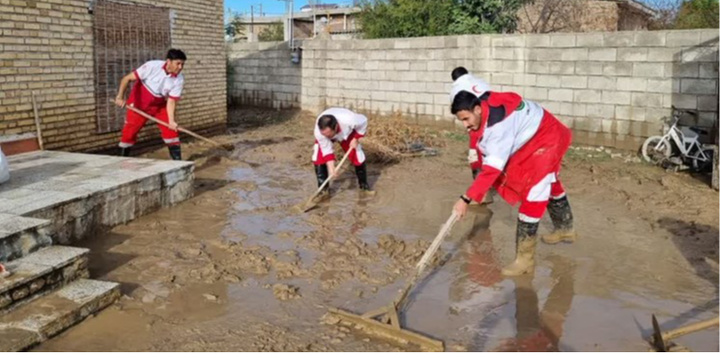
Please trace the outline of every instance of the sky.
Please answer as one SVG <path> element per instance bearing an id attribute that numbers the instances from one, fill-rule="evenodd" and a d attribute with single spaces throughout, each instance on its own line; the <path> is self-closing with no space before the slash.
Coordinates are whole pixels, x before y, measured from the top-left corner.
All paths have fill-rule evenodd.
<path id="1" fill-rule="evenodd" d="M 259 5 L 262 4 L 262 12 L 268 15 L 277 15 L 285 13 L 286 5 L 285 1 L 275 0 L 224 0 L 226 9 L 230 8 L 235 12 L 239 12 L 249 14 L 252 5 L 257 16 L 259 14 Z M 299 11 L 300 8 L 309 2 L 306 0 L 295 0 L 294 5 L 295 11 Z M 326 0 L 321 3 L 334 3 L 336 2 Z"/>

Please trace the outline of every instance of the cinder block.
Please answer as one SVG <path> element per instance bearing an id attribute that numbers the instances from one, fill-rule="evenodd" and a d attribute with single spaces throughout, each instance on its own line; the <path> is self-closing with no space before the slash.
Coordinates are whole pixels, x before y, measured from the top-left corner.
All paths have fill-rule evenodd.
<path id="1" fill-rule="evenodd" d="M 554 74 L 560 74 L 567 75 L 574 74 L 575 66 L 576 65 L 572 62 L 551 62 L 549 66 L 549 73 Z"/>
<path id="2" fill-rule="evenodd" d="M 718 111 L 718 95 L 702 95 L 697 97 L 697 109 L 701 111 Z"/>
<path id="3" fill-rule="evenodd" d="M 505 60 L 507 61 L 502 61 L 502 71 L 505 72 L 516 73 L 520 72 L 524 72 L 524 61 L 509 61 Z"/>
<path id="4" fill-rule="evenodd" d="M 717 80 L 701 79 L 681 79 L 681 93 L 686 94 L 702 94 L 706 95 L 713 94 L 717 94 Z"/>
<path id="5" fill-rule="evenodd" d="M 588 59 L 592 61 L 617 61 L 617 48 L 590 48 L 588 54 Z M 599 35 L 601 37 L 603 36 Z"/>
<path id="6" fill-rule="evenodd" d="M 645 120 L 645 107 L 623 106 L 619 105 L 615 107 L 615 118 L 625 120 L 630 120 L 641 121 Z"/>
<path id="7" fill-rule="evenodd" d="M 567 47 L 576 47 L 576 34 L 552 34 L 550 41 L 552 47 L 560 48 Z"/>
<path id="8" fill-rule="evenodd" d="M 602 90 L 602 103 L 608 104 L 629 105 L 631 102 L 631 92 L 616 91 L 612 91 Z"/>
<path id="9" fill-rule="evenodd" d="M 580 103 L 602 103 L 602 91 L 598 90 L 591 89 L 583 90 L 579 89 L 574 91 L 573 95 L 570 100 Z"/>
<path id="10" fill-rule="evenodd" d="M 604 47 L 626 47 L 634 45 L 634 32 L 610 32 L 608 33 L 604 33 Z"/>
<path id="11" fill-rule="evenodd" d="M 573 90 L 571 89 L 550 89 L 548 92 L 548 98 L 553 101 L 568 102 L 574 101 L 573 100 Z"/>
<path id="12" fill-rule="evenodd" d="M 520 73 L 518 74 L 514 74 L 513 77 L 513 83 L 514 85 L 525 86 L 536 86 L 537 82 L 537 75 L 532 74 L 528 74 Z"/>
<path id="13" fill-rule="evenodd" d="M 561 88 L 573 88 L 582 89 L 587 88 L 588 80 L 588 76 L 561 76 Z"/>
<path id="14" fill-rule="evenodd" d="M 548 90 L 545 88 L 533 87 L 525 88 L 525 90 L 523 91 L 516 91 L 519 92 L 525 97 L 531 100 L 540 101 L 542 101 L 548 99 Z"/>
<path id="15" fill-rule="evenodd" d="M 680 79 L 666 79 L 647 79 L 647 91 L 653 93 L 673 93 L 673 85 L 674 81 L 680 81 Z"/>
<path id="16" fill-rule="evenodd" d="M 681 55 L 682 62 L 702 62 L 717 63 L 718 52 L 717 48 L 705 47 L 692 47 L 694 48 L 683 49 Z"/>
<path id="17" fill-rule="evenodd" d="M 597 76 L 591 76 L 588 80 L 588 88 L 591 89 L 612 90 L 616 90 L 616 77 L 604 76 L 603 77 Z"/>
<path id="18" fill-rule="evenodd" d="M 494 85 L 512 85 L 513 83 L 513 76 L 512 74 L 504 73 L 493 73 L 492 76 L 491 84 Z"/>
<path id="19" fill-rule="evenodd" d="M 667 108 L 674 106 L 678 108 L 689 109 L 696 109 L 698 106 L 698 95 L 684 94 L 675 93 L 669 96 L 664 96 L 664 101 L 663 106 Z M 669 103 L 666 102 L 669 101 Z"/>
<path id="20" fill-rule="evenodd" d="M 685 78 L 689 77 L 691 78 L 695 78 L 699 77 L 699 63 L 672 63 L 665 65 L 665 72 L 669 77 L 678 78 L 680 77 Z"/>
<path id="21" fill-rule="evenodd" d="M 560 87 L 561 80 L 561 76 L 553 75 L 537 75 L 537 86 L 542 87 L 555 88 Z"/>
<path id="22" fill-rule="evenodd" d="M 663 103 L 663 98 L 661 94 L 649 93 L 632 93 L 632 98 L 631 105 L 639 107 L 662 107 Z"/>
<path id="23" fill-rule="evenodd" d="M 604 38 L 602 33 L 577 33 L 576 36 L 576 46 L 581 47 L 604 47 Z"/>
<path id="24" fill-rule="evenodd" d="M 664 77 L 665 73 L 664 71 L 665 65 L 661 63 L 633 63 L 633 76 L 640 77 Z"/>
<path id="25" fill-rule="evenodd" d="M 713 78 L 717 79 L 718 77 L 718 63 L 702 63 L 700 64 L 699 65 L 699 77 L 702 78 L 712 79 Z"/>
<path id="26" fill-rule="evenodd" d="M 603 74 L 607 76 L 629 76 L 633 74 L 633 63 L 626 62 L 620 63 L 622 62 L 616 62 L 614 63 L 605 63 L 603 67 Z"/>
<path id="27" fill-rule="evenodd" d="M 634 43 L 636 46 L 651 47 L 665 46 L 666 32 L 664 31 L 637 31 L 635 35 Z"/>
<path id="28" fill-rule="evenodd" d="M 643 78 L 631 77 L 621 77 L 617 79 L 617 89 L 625 91 L 641 91 L 643 92 L 647 90 L 647 79 Z"/>
<path id="29" fill-rule="evenodd" d="M 525 47 L 550 47 L 550 35 L 546 34 L 527 34 L 525 37 Z"/>
<path id="30" fill-rule="evenodd" d="M 586 111 L 586 116 L 593 118 L 614 118 L 615 114 L 615 106 L 607 104 L 587 104 Z"/>
<path id="31" fill-rule="evenodd" d="M 647 62 L 672 62 L 677 60 L 681 55 L 681 51 L 677 49 L 671 48 L 649 48 L 648 51 Z"/>
<path id="32" fill-rule="evenodd" d="M 642 62 L 647 61 L 648 57 L 648 49 L 646 48 L 626 47 L 628 48 L 619 48 L 617 51 L 617 60 L 625 62 Z"/>
<path id="33" fill-rule="evenodd" d="M 645 117 L 644 121 L 651 123 L 657 123 L 659 124 L 669 119 L 673 112 L 668 108 L 647 108 L 645 111 Z M 662 127 L 658 126 L 658 135 Z"/>
<path id="34" fill-rule="evenodd" d="M 531 61 L 526 63 L 528 73 L 541 74 L 543 74 L 548 73 L 549 69 L 549 64 L 548 62 L 540 61 Z"/>
<path id="35" fill-rule="evenodd" d="M 588 48 L 573 48 L 571 49 L 565 49 L 561 50 L 561 61 L 588 61 Z"/>
<path id="36" fill-rule="evenodd" d="M 668 31 L 666 37 L 666 45 L 669 47 L 685 47 L 692 46 L 696 45 L 700 43 L 700 32 L 696 30 L 675 30 L 673 31 Z"/>
<path id="37" fill-rule="evenodd" d="M 603 63 L 599 62 L 575 62 L 575 74 L 582 75 L 603 75 Z"/>

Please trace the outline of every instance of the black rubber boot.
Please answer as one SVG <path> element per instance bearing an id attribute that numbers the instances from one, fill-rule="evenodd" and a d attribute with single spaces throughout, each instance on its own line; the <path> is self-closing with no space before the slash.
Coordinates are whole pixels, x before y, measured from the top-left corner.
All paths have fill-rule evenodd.
<path id="1" fill-rule="evenodd" d="M 367 181 L 367 172 L 366 165 L 367 164 L 363 163 L 361 165 L 357 166 L 355 166 L 355 170 L 357 178 L 358 178 L 359 188 L 364 191 L 372 191 Z"/>
<path id="2" fill-rule="evenodd" d="M 529 223 L 518 220 L 516 235 L 516 258 L 514 262 L 502 269 L 502 274 L 506 276 L 517 276 L 529 273 L 533 273 L 535 264 L 534 259 L 537 238 L 536 236 L 539 225 L 539 223 Z"/>
<path id="3" fill-rule="evenodd" d="M 129 157 L 130 155 L 130 151 L 131 147 L 120 147 L 119 155 L 123 157 Z"/>
<path id="4" fill-rule="evenodd" d="M 324 164 L 322 165 L 316 165 L 314 166 L 318 184 L 318 187 L 322 186 L 322 185 L 327 179 L 329 175 L 329 173 L 326 165 Z M 323 189 L 323 192 L 329 192 L 329 185 Z"/>
<path id="5" fill-rule="evenodd" d="M 181 157 L 181 149 L 180 145 L 171 145 L 173 146 L 168 146 L 169 153 L 171 158 L 174 160 L 182 160 Z"/>
<path id="6" fill-rule="evenodd" d="M 554 231 L 550 234 L 544 235 L 542 238 L 543 242 L 547 244 L 556 244 L 560 242 L 566 242 L 571 243 L 575 241 L 577 237 L 573 225 L 573 215 L 567 196 L 565 196 L 559 199 L 551 199 L 548 203 L 548 212 L 553 223 Z"/>

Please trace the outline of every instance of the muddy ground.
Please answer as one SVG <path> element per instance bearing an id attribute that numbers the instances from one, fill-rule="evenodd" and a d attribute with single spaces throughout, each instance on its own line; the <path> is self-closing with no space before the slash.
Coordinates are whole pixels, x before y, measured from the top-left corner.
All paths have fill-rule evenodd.
<path id="1" fill-rule="evenodd" d="M 361 312 L 389 304 L 448 215 L 455 200 L 472 181 L 465 161 L 466 136 L 457 128 L 431 127 L 446 144 L 437 157 L 409 158 L 393 165 L 370 165 L 370 180 L 378 193 L 374 197 L 358 195 L 354 174 L 350 169 L 333 185 L 334 197 L 304 215 L 291 210 L 317 188 L 310 162 L 312 115 L 244 110 L 231 111 L 232 133 L 215 139 L 237 143 L 237 150 L 226 156 L 206 156 L 215 153 L 200 143 L 184 145 L 184 155 L 197 160 L 195 197 L 180 205 L 151 214 L 80 244 L 91 249 L 91 278 L 121 282 L 123 295 L 116 304 L 37 348 L 44 351 L 156 351 L 383 351 L 399 349 L 320 322 L 328 306 Z M 698 177 L 672 173 L 602 152 L 572 149 L 561 172 L 575 213 L 579 242 L 554 246 L 539 244 L 535 276 L 510 279 L 502 278 L 499 268 L 513 260 L 516 210 L 498 199 L 487 207 L 474 207 L 469 217 L 457 224 L 430 274 L 412 294 L 404 320 L 408 328 L 445 341 L 448 350 L 646 351 L 653 312 L 663 328 L 669 329 L 718 315 L 718 194 Z M 696 351 L 718 351 L 718 330 L 709 330 L 676 340 Z M 165 149 L 147 155 L 167 159 Z M 546 217 L 539 230 L 548 231 L 552 225 Z"/>

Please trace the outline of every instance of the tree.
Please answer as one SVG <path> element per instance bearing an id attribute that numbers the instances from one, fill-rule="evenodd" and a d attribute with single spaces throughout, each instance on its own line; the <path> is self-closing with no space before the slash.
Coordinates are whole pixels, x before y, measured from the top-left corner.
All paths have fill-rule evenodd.
<path id="1" fill-rule="evenodd" d="M 259 32 L 258 37 L 259 41 L 284 41 L 284 28 L 283 23 L 279 22 L 278 23 L 274 23 L 265 28 Z"/>
<path id="2" fill-rule="evenodd" d="M 231 10 L 229 8 L 227 14 L 228 19 L 225 25 L 225 33 L 228 39 L 232 42 L 236 42 L 241 38 L 245 36 L 245 26 L 242 19 L 241 15 L 239 13 L 235 13 Z"/>
<path id="3" fill-rule="evenodd" d="M 361 5 L 362 9 L 359 18 L 364 34 L 366 38 L 413 37 L 489 33 L 502 33 L 513 32 L 517 25 L 517 13 L 519 8 L 529 0 L 365 0 Z"/>
<path id="4" fill-rule="evenodd" d="M 545 33 L 566 31 L 567 32 L 577 32 L 581 31 L 584 18 L 588 15 L 590 11 L 587 6 L 586 0 L 533 0 L 523 6 L 519 14 L 519 22 L 518 31 L 526 33 Z"/>
<path id="5" fill-rule="evenodd" d="M 714 28 L 718 29 L 719 25 L 720 5 L 718 0 L 689 0 L 683 2 L 679 9 L 674 27 L 677 29 Z"/>

